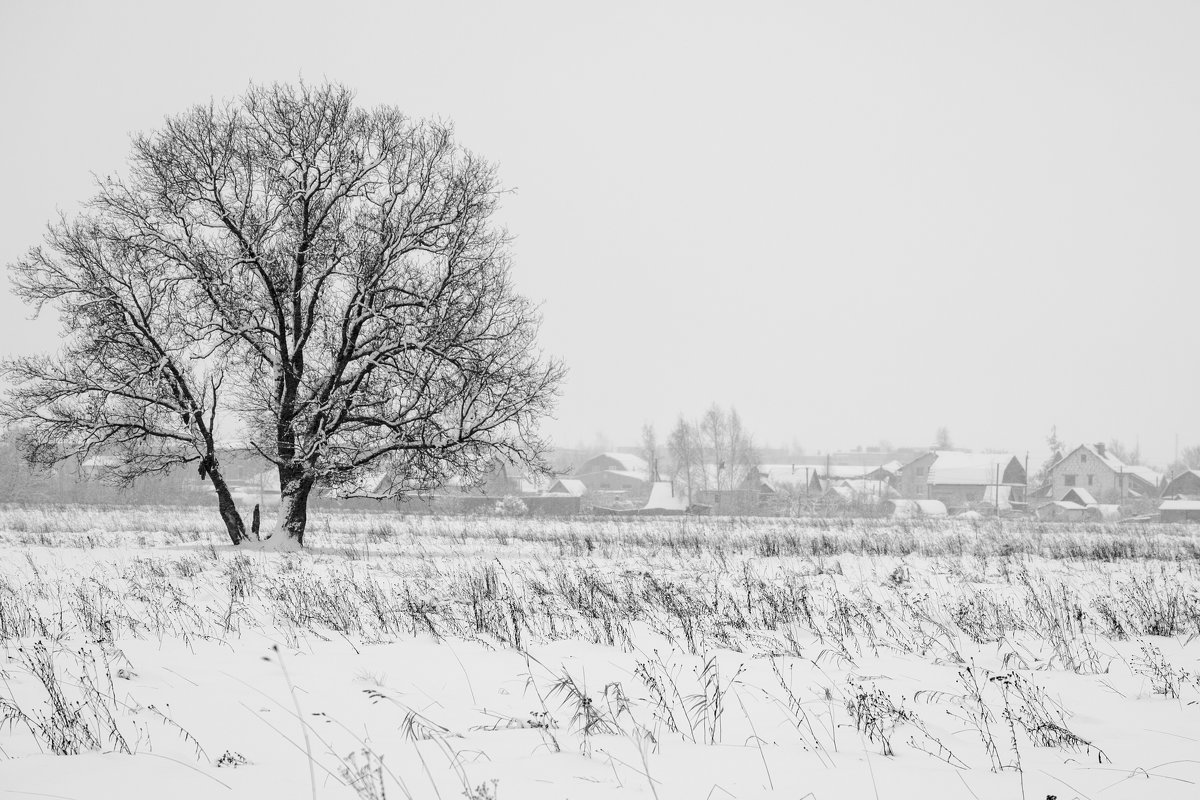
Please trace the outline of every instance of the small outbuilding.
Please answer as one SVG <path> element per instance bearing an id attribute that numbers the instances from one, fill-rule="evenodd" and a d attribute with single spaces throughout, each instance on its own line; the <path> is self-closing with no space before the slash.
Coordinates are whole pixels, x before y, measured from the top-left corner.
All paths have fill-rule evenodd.
<path id="1" fill-rule="evenodd" d="M 647 515 L 666 516 L 683 514 L 687 512 L 689 505 L 688 499 L 682 491 L 676 489 L 670 481 L 657 481 L 652 486 L 650 495 L 645 506 L 638 510 L 638 514 Z"/>
<path id="2" fill-rule="evenodd" d="M 918 517 L 945 517 L 949 515 L 945 504 L 938 500 L 920 499 L 906 499 L 894 498 L 884 501 L 883 508 L 892 518 L 899 519 Z"/>
<path id="3" fill-rule="evenodd" d="M 577 479 L 567 478 L 560 478 L 551 485 L 547 492 L 549 494 L 564 494 L 576 497 L 580 497 L 587 492 L 587 487 L 583 482 Z"/>
<path id="4" fill-rule="evenodd" d="M 1061 500 L 1051 502 L 1040 506 L 1036 509 L 1035 514 L 1039 520 L 1046 521 L 1067 522 L 1082 521 L 1086 520 L 1086 507 L 1076 502 Z"/>
<path id="5" fill-rule="evenodd" d="M 1063 501 L 1070 502 L 1086 507 L 1097 505 L 1098 503 L 1094 496 L 1086 489 L 1079 487 L 1072 487 L 1067 490 L 1059 499 Z"/>
<path id="6" fill-rule="evenodd" d="M 1200 522 L 1200 500 L 1166 500 L 1159 507 L 1159 521 L 1164 522 Z"/>
<path id="7" fill-rule="evenodd" d="M 1086 507 L 1085 512 L 1085 516 L 1089 521 L 1098 522 L 1119 522 L 1122 518 L 1119 504 L 1094 504 Z"/>

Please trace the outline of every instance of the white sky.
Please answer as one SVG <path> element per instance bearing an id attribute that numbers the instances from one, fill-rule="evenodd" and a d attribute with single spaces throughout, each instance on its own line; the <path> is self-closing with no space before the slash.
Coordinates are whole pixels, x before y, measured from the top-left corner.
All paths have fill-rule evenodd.
<path id="1" fill-rule="evenodd" d="M 1165 463 L 1180 444 L 1200 442 L 1197 300 L 1200 296 L 1200 4 L 1189 2 L 830 2 L 728 3 L 260 3 L 0 2 L 0 262 L 9 263 L 38 240 L 48 219 L 90 194 L 90 174 L 121 170 L 130 132 L 158 127 L 164 115 L 243 91 L 249 81 L 333 79 L 355 88 L 363 104 L 393 103 L 413 115 L 452 118 L 463 143 L 500 164 L 502 179 L 515 190 L 503 219 L 518 237 L 516 279 L 524 292 L 544 303 L 543 344 L 572 367 L 557 419 L 546 428 L 563 446 L 597 437 L 634 444 L 644 421 L 654 421 L 663 436 L 678 412 L 697 414 L 712 401 L 735 404 L 763 444 L 799 442 L 811 451 L 877 443 L 927 445 L 943 424 L 961 446 L 1040 451 L 1052 423 L 1068 441 L 1139 440 L 1145 457 Z M 5 354 L 54 347 L 54 326 L 33 323 L 5 286 L 0 302 Z"/>

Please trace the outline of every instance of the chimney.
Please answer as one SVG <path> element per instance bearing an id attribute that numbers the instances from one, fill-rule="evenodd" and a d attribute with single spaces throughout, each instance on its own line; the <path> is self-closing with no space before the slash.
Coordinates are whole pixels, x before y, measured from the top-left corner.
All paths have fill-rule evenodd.
<path id="1" fill-rule="evenodd" d="M 1104 443 L 1099 442 L 1094 444 L 1094 446 L 1100 457 L 1106 457 L 1106 447 Z"/>

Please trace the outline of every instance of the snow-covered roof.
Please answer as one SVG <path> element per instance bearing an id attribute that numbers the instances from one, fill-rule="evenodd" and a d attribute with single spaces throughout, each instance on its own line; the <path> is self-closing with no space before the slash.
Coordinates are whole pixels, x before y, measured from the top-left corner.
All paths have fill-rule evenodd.
<path id="1" fill-rule="evenodd" d="M 646 460 L 634 454 L 618 452 L 601 453 L 588 459 L 582 463 L 575 474 L 585 474 L 598 471 L 595 467 L 599 466 L 591 462 L 602 462 L 606 459 L 616 464 L 616 471 L 638 472 L 644 480 L 649 470 L 649 465 Z M 602 466 L 601 470 L 607 468 Z"/>
<path id="2" fill-rule="evenodd" d="M 123 463 L 121 459 L 115 456 L 102 455 L 93 456 L 85 460 L 81 463 L 82 467 L 90 469 L 106 469 L 119 466 Z"/>
<path id="3" fill-rule="evenodd" d="M 585 484 L 581 481 L 577 479 L 565 478 L 560 478 L 548 489 L 549 493 L 563 493 L 575 496 L 581 496 L 586 493 L 587 489 Z"/>
<path id="4" fill-rule="evenodd" d="M 1117 504 L 1098 504 L 1088 506 L 1086 510 L 1089 516 L 1104 521 L 1119 521 L 1121 517 L 1120 506 Z"/>
<path id="5" fill-rule="evenodd" d="M 840 484 L 828 487 L 822 496 L 826 497 L 835 496 L 847 502 L 853 502 L 855 498 L 854 492 L 849 487 Z"/>
<path id="6" fill-rule="evenodd" d="M 998 467 L 1000 483 L 1004 483 L 1004 473 L 1016 457 L 1012 454 L 970 453 L 954 451 L 938 451 L 936 459 L 930 467 L 927 482 L 934 485 L 987 485 L 996 483 Z"/>
<path id="7" fill-rule="evenodd" d="M 898 496 L 898 492 L 885 481 L 864 479 L 858 479 L 837 481 L 836 486 L 844 487 L 850 490 L 857 499 L 883 499 Z"/>
<path id="8" fill-rule="evenodd" d="M 578 479 L 596 475 L 609 475 L 622 477 L 644 482 L 648 481 L 646 472 L 640 472 L 624 470 L 604 469 L 582 473 L 577 473 L 574 477 Z"/>
<path id="9" fill-rule="evenodd" d="M 686 511 L 688 506 L 687 498 L 682 491 L 676 491 L 670 481 L 657 481 L 652 485 L 650 497 L 642 510 L 665 511 Z"/>
<path id="10" fill-rule="evenodd" d="M 1159 510 L 1186 511 L 1200 511 L 1200 500 L 1167 500 L 1159 505 Z"/>
<path id="11" fill-rule="evenodd" d="M 1049 506 L 1053 506 L 1064 510 L 1075 511 L 1084 511 L 1085 507 L 1075 502 L 1059 500 L 1044 504 L 1038 507 L 1040 509 Z"/>
<path id="12" fill-rule="evenodd" d="M 633 454 L 612 452 L 602 454 L 605 456 L 613 459 L 620 463 L 623 470 L 631 472 L 640 472 L 645 473 L 649 468 L 649 464 L 645 459 Z"/>
<path id="13" fill-rule="evenodd" d="M 1085 444 L 1080 446 L 1115 472 L 1127 471 L 1129 469 L 1122 460 L 1106 449 L 1101 453 L 1095 445 Z"/>
<path id="14" fill-rule="evenodd" d="M 1164 476 L 1160 473 L 1149 467 L 1142 465 L 1125 465 L 1123 470 L 1125 474 L 1133 474 L 1147 483 L 1153 486 L 1158 486 L 1162 481 Z"/>
<path id="15" fill-rule="evenodd" d="M 1073 496 L 1077 499 L 1070 501 L 1086 506 L 1096 505 L 1097 501 L 1093 495 L 1085 489 L 1080 487 L 1069 487 L 1059 500 L 1067 500 Z"/>

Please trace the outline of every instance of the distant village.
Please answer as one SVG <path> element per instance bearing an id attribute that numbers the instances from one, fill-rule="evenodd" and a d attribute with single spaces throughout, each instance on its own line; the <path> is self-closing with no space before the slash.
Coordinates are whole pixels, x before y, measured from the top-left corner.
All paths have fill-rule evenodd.
<path id="1" fill-rule="evenodd" d="M 546 473 L 498 461 L 483 480 L 470 483 L 453 479 L 435 493 L 393 501 L 323 495 L 314 502 L 317 507 L 399 511 L 403 513 L 571 515 L 734 515 L 916 517 L 1027 517 L 1045 521 L 1135 521 L 1200 522 L 1200 469 L 1182 468 L 1169 475 L 1143 465 L 1126 463 L 1102 443 L 1079 445 L 1050 460 L 1032 476 L 1027 458 L 1015 454 L 939 449 L 882 450 L 808 455 L 784 454 L 787 462 L 773 463 L 768 458 L 744 457 L 740 462 L 669 463 L 633 447 L 596 453 L 578 449 L 552 451 Z M 211 490 L 188 469 L 139 480 L 134 486 L 116 490 L 103 480 L 112 458 L 99 456 L 47 473 L 30 473 L 9 446 L 0 451 L 0 500 L 11 502 L 154 503 L 204 503 Z M 231 450 L 221 457 L 239 505 L 271 508 L 279 504 L 278 476 L 261 461 Z"/>
<path id="2" fill-rule="evenodd" d="M 507 492 L 523 498 L 533 512 L 540 503 L 568 497 L 579 498 L 579 511 L 570 503 L 570 513 L 657 514 L 707 513 L 720 514 L 918 516 L 981 518 L 985 516 L 1028 516 L 1047 521 L 1200 521 L 1200 469 L 1185 469 L 1169 477 L 1147 466 L 1126 464 L 1102 443 L 1079 445 L 1048 465 L 1036 483 L 1031 483 L 1027 460 L 1010 453 L 981 453 L 947 450 L 842 453 L 795 458 L 787 463 L 754 463 L 738 469 L 723 463 L 708 464 L 691 476 L 676 467 L 665 473 L 642 456 L 631 452 L 602 452 L 585 458 L 569 471 L 541 485 L 529 476 L 499 468 L 490 492 Z"/>

